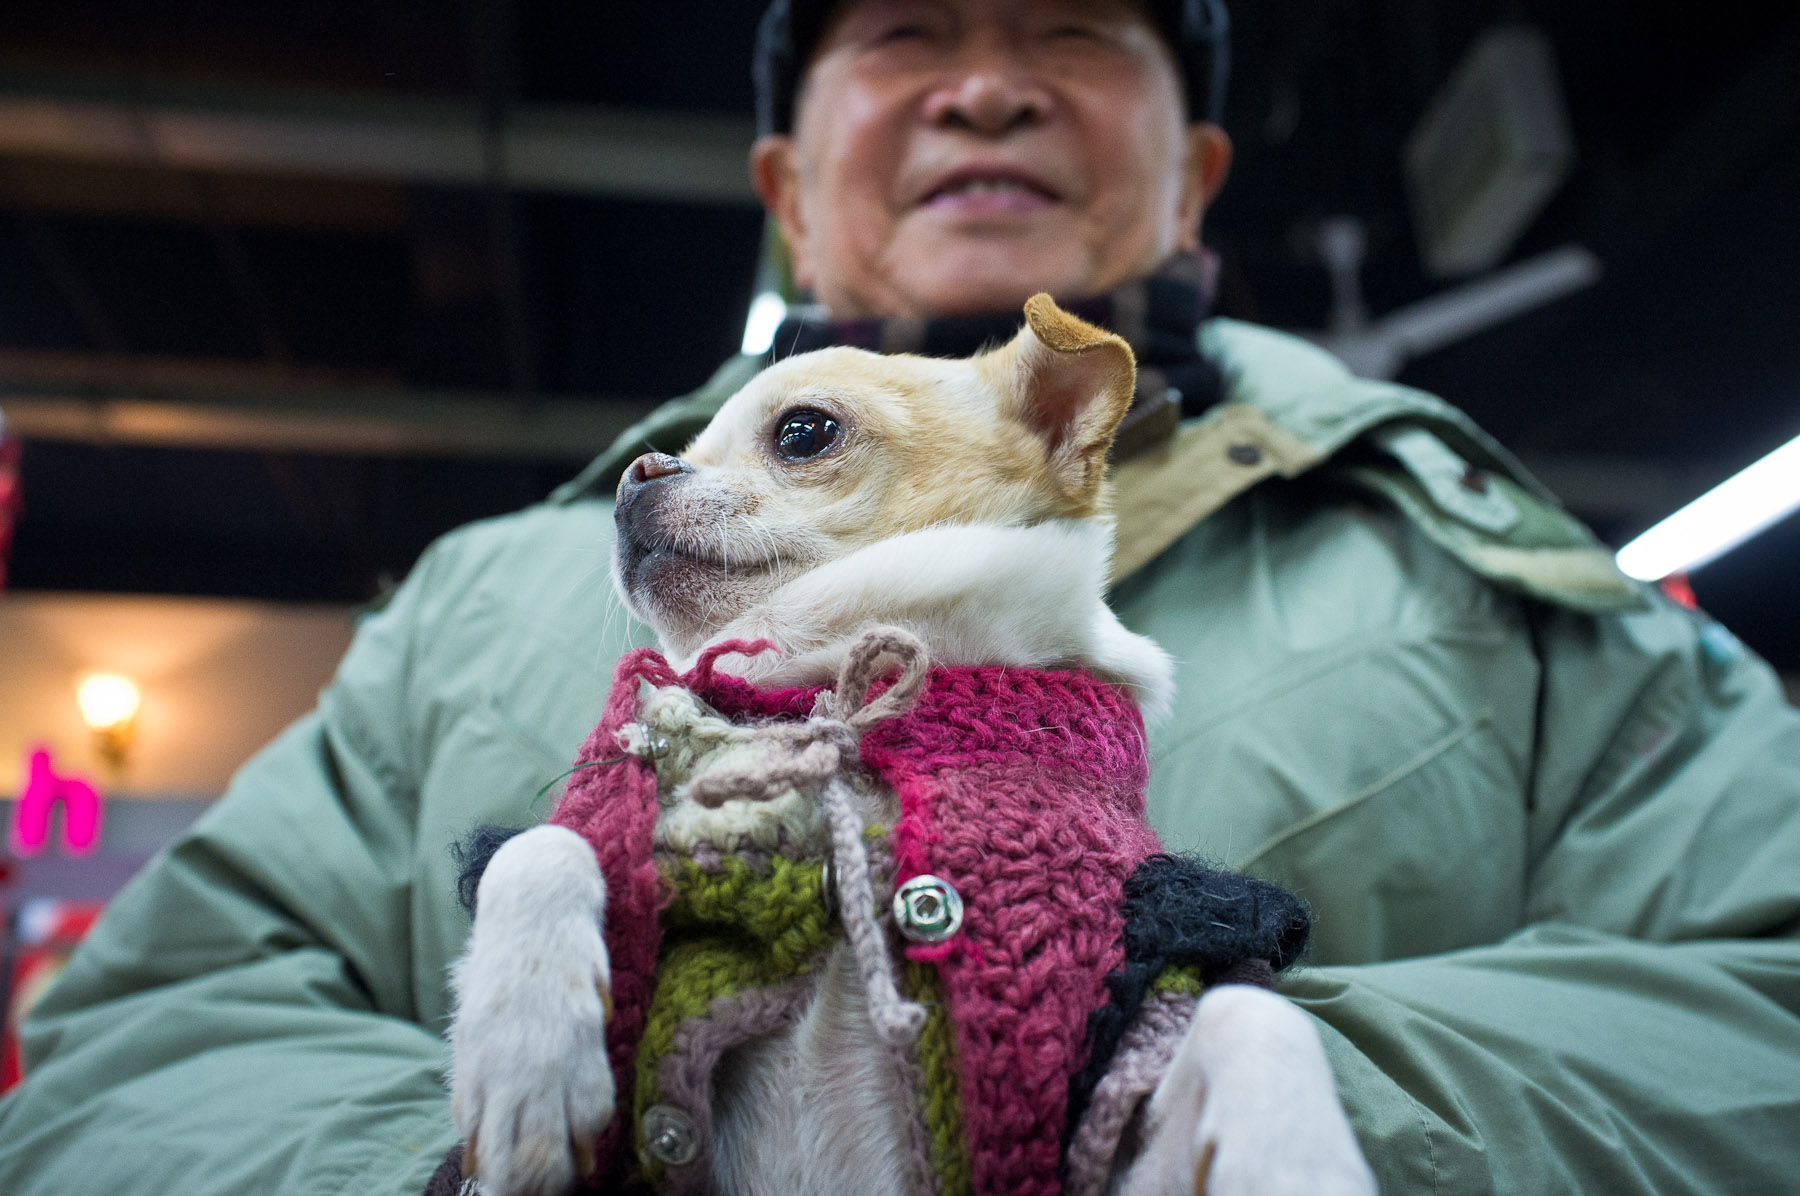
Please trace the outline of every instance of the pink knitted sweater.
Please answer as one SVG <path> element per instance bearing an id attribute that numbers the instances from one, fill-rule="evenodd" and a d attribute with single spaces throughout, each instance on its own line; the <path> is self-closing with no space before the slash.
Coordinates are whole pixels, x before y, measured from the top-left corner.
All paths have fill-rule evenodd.
<path id="1" fill-rule="evenodd" d="M 1082 672 L 996 667 L 932 668 L 909 710 L 871 725 L 860 738 L 861 761 L 895 791 L 901 813 L 888 834 L 894 885 L 928 872 L 954 885 L 967 910 L 960 932 L 943 943 L 906 945 L 905 957 L 936 968 L 952 1024 L 970 1191 L 1049 1196 L 1061 1192 L 1072 1079 L 1089 1060 L 1089 1017 L 1109 1004 L 1108 978 L 1126 966 L 1126 885 L 1134 870 L 1161 849 L 1143 814 L 1148 755 L 1141 716 L 1127 692 Z M 635 651 L 620 662 L 606 707 L 553 818 L 592 842 L 609 887 L 604 937 L 611 957 L 614 1007 L 607 1040 L 622 1114 L 601 1140 L 601 1155 L 615 1179 L 628 1171 L 634 1057 L 645 1028 L 664 931 L 657 915 L 673 899 L 651 853 L 658 812 L 657 778 L 650 760 L 620 752 L 621 735 L 638 717 L 643 686 L 682 686 L 731 721 L 803 720 L 813 711 L 820 689 L 762 689 L 713 668 L 718 655 L 761 648 L 733 643 L 710 652 L 683 676 L 652 650 Z"/>

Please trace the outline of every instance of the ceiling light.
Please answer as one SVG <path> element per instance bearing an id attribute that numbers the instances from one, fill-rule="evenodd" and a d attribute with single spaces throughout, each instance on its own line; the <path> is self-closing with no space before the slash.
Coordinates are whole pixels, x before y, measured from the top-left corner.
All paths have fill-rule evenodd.
<path id="1" fill-rule="evenodd" d="M 1623 547 L 1615 557 L 1621 571 L 1639 580 L 1654 581 L 1672 574 L 1691 571 L 1717 558 L 1800 508 L 1800 437 L 1795 438 L 1672 514 Z"/>

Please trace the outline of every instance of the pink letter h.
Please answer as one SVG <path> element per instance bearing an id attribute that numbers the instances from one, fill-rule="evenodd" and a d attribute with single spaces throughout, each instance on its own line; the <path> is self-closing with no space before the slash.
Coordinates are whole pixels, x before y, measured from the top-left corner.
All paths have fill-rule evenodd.
<path id="1" fill-rule="evenodd" d="M 9 836 L 10 849 L 21 858 L 33 857 L 43 850 L 48 840 L 51 809 L 59 800 L 63 805 L 63 847 L 69 855 L 83 856 L 92 852 L 99 842 L 102 820 L 102 804 L 98 793 L 89 783 L 79 778 L 59 776 L 53 771 L 49 751 L 39 745 L 33 749 L 29 760 L 27 785 L 15 804 L 13 821 Z"/>

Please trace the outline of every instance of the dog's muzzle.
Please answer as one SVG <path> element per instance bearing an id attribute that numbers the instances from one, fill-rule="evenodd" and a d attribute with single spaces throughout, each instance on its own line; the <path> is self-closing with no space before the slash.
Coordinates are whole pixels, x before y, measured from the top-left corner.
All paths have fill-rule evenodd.
<path id="1" fill-rule="evenodd" d="M 615 518 L 622 524 L 630 517 L 629 513 L 647 501 L 652 501 L 655 494 L 672 479 L 692 474 L 694 470 L 692 466 L 678 457 L 658 452 L 642 454 L 628 465 L 621 477 L 616 494 Z"/>
<path id="2" fill-rule="evenodd" d="M 641 455 L 628 466 L 621 477 L 616 493 L 615 523 L 621 543 L 640 548 L 658 540 L 655 513 L 659 501 L 672 483 L 694 473 L 693 467 L 681 459 L 668 454 L 653 452 Z"/>

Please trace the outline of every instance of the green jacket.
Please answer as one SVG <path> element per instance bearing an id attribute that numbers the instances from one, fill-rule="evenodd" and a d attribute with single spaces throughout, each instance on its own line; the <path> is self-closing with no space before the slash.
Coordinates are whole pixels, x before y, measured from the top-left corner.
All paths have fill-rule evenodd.
<path id="1" fill-rule="evenodd" d="M 1159 640 L 1180 663 L 1178 709 L 1153 735 L 1152 813 L 1166 840 L 1293 886 L 1316 910 L 1315 948 L 1282 989 L 1318 1019 L 1348 1110 L 1386 1193 L 1768 1192 L 1800 1190 L 1800 722 L 1769 669 L 1722 631 L 1611 573 L 1603 551 L 1467 420 L 1428 395 L 1352 378 L 1313 348 L 1262 330 L 1215 321 L 1204 334 L 1227 368 L 1227 402 L 1164 447 L 1120 467 L 1123 577 L 1113 597 L 1126 624 Z M 673 450 L 756 365 L 742 360 L 641 426 L 547 504 L 451 533 L 429 550 L 387 608 L 366 622 L 319 706 L 246 766 L 221 802 L 121 894 L 27 1027 L 29 1081 L 0 1106 L 0 1192 L 13 1196 L 130 1192 L 416 1193 L 454 1140 L 443 1088 L 448 969 L 466 934 L 448 845 L 479 822 L 532 823 L 598 714 L 612 662 L 647 636 L 623 614 L 606 579 L 612 479 L 644 441 Z"/>

